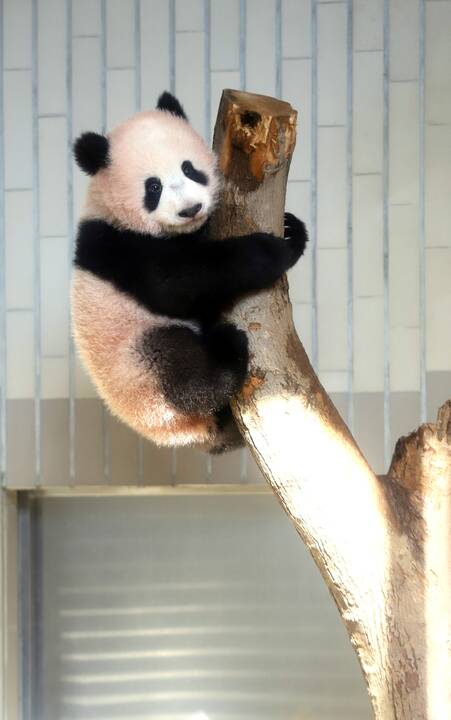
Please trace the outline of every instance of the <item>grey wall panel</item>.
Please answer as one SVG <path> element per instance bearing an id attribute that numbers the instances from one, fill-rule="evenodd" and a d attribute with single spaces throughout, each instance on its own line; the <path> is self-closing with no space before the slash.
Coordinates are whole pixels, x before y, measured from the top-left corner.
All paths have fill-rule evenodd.
<path id="1" fill-rule="evenodd" d="M 378 393 L 356 393 L 354 396 L 354 435 L 357 442 L 360 446 L 364 455 L 376 473 L 383 474 L 387 469 L 384 459 L 384 397 L 383 393 Z"/>
<path id="2" fill-rule="evenodd" d="M 427 422 L 435 422 L 437 416 L 437 412 L 439 408 L 446 400 L 451 398 L 451 372 L 428 372 L 426 377 L 427 387 L 427 396 L 428 400 L 427 411 Z"/>
<path id="3" fill-rule="evenodd" d="M 88 398 L 84 399 L 78 398 L 75 402 L 76 421 L 75 432 L 75 481 L 76 485 L 91 484 L 105 484 L 104 464 L 103 427 L 103 405 L 100 400 Z"/>
<path id="4" fill-rule="evenodd" d="M 142 471 L 141 476 L 143 485 L 169 485 L 174 483 L 174 453 L 172 449 L 168 448 L 159 448 L 147 440 L 142 442 Z"/>
<path id="5" fill-rule="evenodd" d="M 6 433 L 6 456 L 8 460 L 8 487 L 15 488 L 33 488 L 36 480 L 35 449 L 35 408 L 33 400 L 23 399 L 7 400 L 6 410 L 7 414 Z"/>
<path id="6" fill-rule="evenodd" d="M 70 483 L 69 468 L 69 448 L 70 444 L 69 425 L 69 399 L 46 399 L 41 401 L 41 482 L 43 486 L 66 485 Z"/>
<path id="7" fill-rule="evenodd" d="M 110 440 L 109 450 L 110 454 L 109 460 L 110 474 L 110 483 L 122 485 L 129 484 L 139 484 L 139 436 L 123 423 L 108 413 L 107 418 L 109 438 Z"/>
<path id="8" fill-rule="evenodd" d="M 421 422 L 420 412 L 421 408 L 421 397 L 419 392 L 395 392 L 391 394 L 391 405 L 390 403 L 391 419 L 390 423 L 391 431 L 391 452 L 393 450 L 397 440 L 402 436 L 407 435 L 415 430 Z"/>

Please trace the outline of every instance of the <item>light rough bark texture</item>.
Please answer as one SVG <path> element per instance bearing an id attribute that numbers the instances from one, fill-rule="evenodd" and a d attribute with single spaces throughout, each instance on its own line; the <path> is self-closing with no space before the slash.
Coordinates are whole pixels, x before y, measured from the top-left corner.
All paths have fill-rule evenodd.
<path id="1" fill-rule="evenodd" d="M 234 406 L 235 415 L 258 464 L 314 558 L 332 594 L 361 663 L 377 720 L 444 720 L 451 717 L 451 401 L 442 407 L 436 425 L 426 425 L 398 442 L 389 474 L 381 479 L 373 473 L 314 372 L 295 331 L 285 278 L 273 289 L 245 299 L 233 312 L 233 321 L 248 332 L 251 355 L 249 379 Z M 224 190 L 211 227 L 212 236 L 242 235 L 256 229 L 282 234 L 286 182 L 296 133 L 296 113 L 287 102 L 227 89 L 222 96 L 213 140 L 225 179 Z"/>

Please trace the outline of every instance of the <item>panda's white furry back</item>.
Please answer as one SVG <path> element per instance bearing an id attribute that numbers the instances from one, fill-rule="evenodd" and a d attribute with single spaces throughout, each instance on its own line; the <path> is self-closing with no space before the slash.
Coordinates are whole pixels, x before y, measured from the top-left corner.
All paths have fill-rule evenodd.
<path id="1" fill-rule="evenodd" d="M 246 335 L 222 319 L 222 313 L 242 295 L 271 285 L 302 253 L 306 240 L 304 225 L 292 216 L 286 216 L 286 242 L 267 234 L 253 234 L 244 239 L 231 238 L 221 242 L 209 241 L 204 226 L 213 209 L 219 188 L 216 158 L 188 122 L 178 101 L 168 93 L 162 94 L 156 110 L 137 114 L 105 136 L 86 132 L 74 144 L 75 157 L 81 168 L 91 176 L 77 238 L 72 289 L 72 316 L 75 341 L 81 357 L 100 393 L 113 413 L 144 436 L 163 446 L 195 445 L 216 452 L 242 444 L 228 404 L 245 380 L 248 359 Z"/>

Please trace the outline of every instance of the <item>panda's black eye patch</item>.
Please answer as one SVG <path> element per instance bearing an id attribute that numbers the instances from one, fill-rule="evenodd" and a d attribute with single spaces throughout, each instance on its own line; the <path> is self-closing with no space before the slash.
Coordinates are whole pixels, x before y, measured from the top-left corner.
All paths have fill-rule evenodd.
<path id="1" fill-rule="evenodd" d="M 145 190 L 144 205 L 149 212 L 154 211 L 158 206 L 162 191 L 163 188 L 160 179 L 156 177 L 151 177 L 146 179 L 145 184 Z"/>
<path id="2" fill-rule="evenodd" d="M 193 181 L 203 185 L 208 185 L 208 180 L 207 175 L 201 171 L 197 170 L 190 161 L 187 160 L 182 163 L 182 171 L 186 177 Z"/>

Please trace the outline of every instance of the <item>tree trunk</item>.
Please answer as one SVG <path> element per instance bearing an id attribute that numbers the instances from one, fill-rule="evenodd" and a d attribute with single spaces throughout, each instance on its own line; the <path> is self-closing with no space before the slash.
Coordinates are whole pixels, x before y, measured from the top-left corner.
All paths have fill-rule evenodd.
<path id="1" fill-rule="evenodd" d="M 285 278 L 273 289 L 245 299 L 233 312 L 232 318 L 249 336 L 251 357 L 249 378 L 234 407 L 235 416 L 260 468 L 312 554 L 332 594 L 361 664 L 377 720 L 444 720 L 451 717 L 451 559 L 451 401 L 441 409 L 436 425 L 426 425 L 397 444 L 389 474 L 381 479 L 373 473 L 314 372 L 294 329 Z M 257 229 L 283 235 L 283 216 L 287 176 L 296 133 L 296 113 L 289 104 L 267 97 L 227 89 L 222 96 L 213 141 L 226 182 L 210 230 L 215 237 L 242 235 Z"/>

